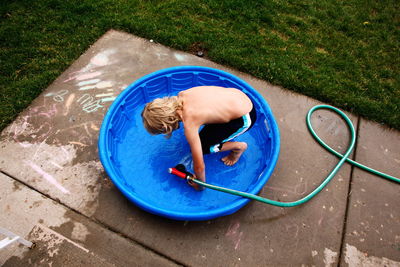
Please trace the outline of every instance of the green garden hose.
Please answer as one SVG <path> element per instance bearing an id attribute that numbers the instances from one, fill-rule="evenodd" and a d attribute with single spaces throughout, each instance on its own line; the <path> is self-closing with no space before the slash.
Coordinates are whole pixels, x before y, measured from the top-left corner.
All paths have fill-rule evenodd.
<path id="1" fill-rule="evenodd" d="M 339 170 L 346 161 L 349 163 L 366 171 L 395 182 L 400 183 L 400 179 L 378 171 L 354 161 L 348 158 L 352 151 L 355 145 L 356 137 L 354 127 L 350 119 L 340 110 L 334 107 L 327 105 L 317 105 L 310 109 L 306 118 L 306 122 L 309 130 L 318 143 L 333 154 L 341 159 L 321 184 L 305 197 L 299 200 L 291 202 L 281 202 L 265 198 L 252 194 L 217 186 L 213 185 L 191 178 L 189 178 L 190 181 L 205 187 L 215 190 L 231 194 L 247 198 L 271 205 L 283 207 L 291 207 L 300 205 L 308 201 L 316 195 L 326 186 Z M 335 112 L 341 116 L 345 121 L 350 131 L 351 137 L 350 145 L 344 155 L 341 154 L 330 147 L 324 142 L 323 142 L 315 132 L 311 124 L 311 117 L 314 111 L 319 109 L 327 109 Z"/>

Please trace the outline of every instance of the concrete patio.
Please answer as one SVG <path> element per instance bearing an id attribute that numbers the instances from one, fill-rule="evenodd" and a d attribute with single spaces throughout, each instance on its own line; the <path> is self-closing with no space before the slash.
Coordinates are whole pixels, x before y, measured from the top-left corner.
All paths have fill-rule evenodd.
<path id="1" fill-rule="evenodd" d="M 98 157 L 97 140 L 103 117 L 115 97 L 130 84 L 142 76 L 167 67 L 186 65 L 206 66 L 227 71 L 248 82 L 266 99 L 272 110 L 279 126 L 281 137 L 280 158 L 273 174 L 261 192 L 261 196 L 283 201 L 290 201 L 302 198 L 322 181 L 339 160 L 317 144 L 306 129 L 305 117 L 309 109 L 320 102 L 193 55 L 173 50 L 153 42 L 125 33 L 111 30 L 102 37 L 56 80 L 10 125 L 0 135 L 0 225 L 35 243 L 36 247 L 31 249 L 15 244 L 0 251 L 0 265 L 9 266 L 44 265 L 43 266 L 176 266 L 400 266 L 400 185 L 370 174 L 346 164 L 322 192 L 311 201 L 301 206 L 290 208 L 280 208 L 253 201 L 232 215 L 201 222 L 174 221 L 146 213 L 127 200 L 112 183 L 104 171 Z M 400 177 L 400 132 L 348 113 L 356 128 L 358 140 L 352 159 L 397 177 Z M 343 153 L 347 148 L 349 136 L 346 126 L 338 116 L 326 111 L 318 111 L 313 118 L 313 125 L 324 141 Z"/>

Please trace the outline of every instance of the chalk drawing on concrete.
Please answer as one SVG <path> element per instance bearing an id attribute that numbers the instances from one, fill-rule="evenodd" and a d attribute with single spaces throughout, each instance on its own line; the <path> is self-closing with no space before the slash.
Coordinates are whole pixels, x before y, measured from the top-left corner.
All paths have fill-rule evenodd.
<path id="1" fill-rule="evenodd" d="M 83 94 L 77 101 L 78 103 L 82 105 L 84 111 L 88 113 L 94 112 L 103 107 L 101 104 L 103 100 L 99 99 L 95 100 L 92 95 L 87 94 Z"/>
<path id="2" fill-rule="evenodd" d="M 94 72 L 84 73 L 75 77 L 77 78 L 75 80 L 79 81 L 84 80 L 92 79 L 97 77 L 103 74 L 101 73 L 103 72 L 97 71 Z"/>
<path id="3" fill-rule="evenodd" d="M 78 97 L 73 93 L 66 98 L 64 111 L 60 109 L 58 104 L 46 104 L 46 101 L 43 101 L 43 105 L 38 105 L 32 108 L 28 108 L 26 112 L 20 116 L 8 127 L 3 131 L 3 135 L 7 135 L 9 139 L 16 143 L 21 147 L 26 148 L 36 145 L 37 150 L 30 159 L 34 161 L 41 148 L 45 143 L 49 144 L 60 145 L 70 144 L 75 146 L 79 149 L 83 149 L 96 143 L 94 136 L 97 136 L 101 124 L 101 120 L 90 120 L 83 123 L 74 123 L 74 120 L 70 120 L 65 124 L 54 123 L 55 116 L 65 116 L 72 107 L 72 102 Z M 85 111 L 90 113 L 103 107 L 102 100 L 89 95 L 84 95 L 78 99 L 80 104 Z M 68 139 L 61 138 L 68 135 Z"/>
<path id="4" fill-rule="evenodd" d="M 104 89 L 109 88 L 113 86 L 113 82 L 109 81 L 102 81 L 98 79 L 94 79 L 96 80 L 90 80 L 81 82 L 76 85 L 80 86 L 78 90 L 82 91 L 94 89 Z"/>
<path id="5" fill-rule="evenodd" d="M 90 79 L 92 79 L 99 76 L 103 74 L 103 72 L 97 69 L 99 69 L 109 65 L 117 63 L 117 57 L 111 57 L 118 51 L 115 49 L 107 49 L 105 50 L 100 52 L 93 57 L 91 59 L 89 63 L 84 67 L 78 71 L 74 72 L 71 73 L 67 79 L 63 81 L 65 83 L 73 80 L 78 81 Z"/>
<path id="6" fill-rule="evenodd" d="M 25 165 L 26 164 L 31 167 L 34 171 L 40 175 L 51 184 L 61 191 L 62 193 L 66 194 L 70 194 L 70 191 L 65 188 L 51 175 L 44 171 L 41 167 L 30 161 L 25 161 Z"/>
<path id="7" fill-rule="evenodd" d="M 102 80 L 99 79 L 93 79 L 89 80 L 85 80 L 76 84 L 80 87 L 82 87 L 78 90 L 86 90 L 81 88 L 83 87 L 84 89 L 88 84 L 90 87 L 94 84 L 96 84 Z"/>
<path id="8" fill-rule="evenodd" d="M 102 74 L 102 72 L 98 71 L 89 70 L 88 72 L 82 72 L 82 70 L 78 70 L 80 71 L 73 72 L 71 73 L 69 78 L 63 81 L 63 83 L 65 83 L 73 80 L 78 81 L 90 79 L 96 78 Z"/>
<path id="9" fill-rule="evenodd" d="M 107 71 L 105 67 L 118 63 L 118 57 L 113 56 L 118 50 L 111 48 L 113 49 L 107 49 L 96 54 L 92 57 L 87 65 L 78 71 L 70 73 L 69 77 L 63 81 L 64 83 L 72 81 L 75 81 L 75 85 L 79 91 L 83 91 L 84 95 L 76 97 L 78 103 L 86 113 L 91 113 L 103 108 L 102 102 L 103 103 L 111 102 L 115 100 L 114 92 L 115 82 L 108 80 L 104 80 L 101 78 Z M 70 107 L 75 96 L 71 97 L 68 90 L 63 90 L 59 92 L 46 94 L 46 97 L 53 97 L 53 101 L 62 102 L 66 99 L 68 100 L 65 106 L 64 115 L 68 114 Z M 120 89 L 122 91 L 126 86 Z"/>
<path id="10" fill-rule="evenodd" d="M 71 106 L 75 97 L 75 94 L 73 93 L 69 95 L 66 101 L 64 110 L 63 114 L 64 116 L 68 114 Z"/>
<path id="11" fill-rule="evenodd" d="M 52 132 L 52 121 L 54 117 L 58 112 L 56 104 L 51 105 L 47 105 L 38 105 L 33 108 L 29 108 L 26 114 L 17 118 L 4 132 L 4 133 L 8 133 L 12 140 L 13 140 L 21 146 L 24 147 L 29 147 L 31 144 L 25 140 L 27 139 L 32 139 L 39 143 L 46 139 L 48 135 Z M 40 125 L 35 127 L 37 121 L 40 121 Z"/>
<path id="12" fill-rule="evenodd" d="M 42 144 L 32 143 L 28 148 L 21 148 L 17 143 L 8 141 L 2 141 L 1 144 L 3 154 L 9 155 L 7 167 L 10 173 L 18 173 L 19 178 L 24 181 L 41 192 L 45 192 L 54 199 L 58 199 L 66 205 L 82 211 L 82 213 L 88 216 L 93 215 L 98 206 L 98 196 L 102 186 L 100 180 L 103 176 L 104 170 L 99 160 L 98 160 L 96 151 L 88 152 L 96 154 L 96 156 L 86 153 L 84 156 L 80 151 L 81 147 L 77 145 L 67 144 L 68 145 L 52 144 Z M 75 162 L 78 156 L 82 158 L 78 162 Z M 13 162 L 20 162 L 23 164 L 10 164 Z M 92 143 L 95 144 L 96 140 L 92 137 Z M 83 162 L 82 156 L 89 161 Z M 90 122 L 88 126 L 90 131 Z"/>
<path id="13" fill-rule="evenodd" d="M 240 231 L 240 224 L 239 222 L 235 222 L 229 226 L 228 230 L 225 235 L 227 238 L 231 239 L 234 244 L 234 247 L 236 251 L 239 247 L 243 234 L 243 233 L 244 232 Z"/>
<path id="14" fill-rule="evenodd" d="M 59 102 L 64 102 L 64 95 L 68 94 L 70 92 L 67 90 L 61 90 L 61 91 L 54 93 L 52 92 L 45 95 L 45 97 L 50 97 L 52 96 L 54 101 Z"/>

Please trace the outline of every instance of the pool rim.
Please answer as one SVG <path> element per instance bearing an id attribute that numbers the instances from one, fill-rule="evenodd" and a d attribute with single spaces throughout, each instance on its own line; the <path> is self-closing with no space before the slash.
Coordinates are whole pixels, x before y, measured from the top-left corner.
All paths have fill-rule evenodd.
<path id="1" fill-rule="evenodd" d="M 228 72 L 213 68 L 200 66 L 177 66 L 162 69 L 148 74 L 138 79 L 129 85 L 126 89 L 121 92 L 108 109 L 102 123 L 98 141 L 98 151 L 101 162 L 106 172 L 114 184 L 129 200 L 142 209 L 150 213 L 177 220 L 199 221 L 212 219 L 234 213 L 248 203 L 251 200 L 246 198 L 237 199 L 226 205 L 212 210 L 193 213 L 172 211 L 156 207 L 144 201 L 140 197 L 133 194 L 122 182 L 123 178 L 116 173 L 115 168 L 110 160 L 108 153 L 106 138 L 108 129 L 114 114 L 118 109 L 132 89 L 139 86 L 149 80 L 153 79 L 158 76 L 163 76 L 179 72 L 204 72 L 221 76 L 238 84 L 250 93 L 252 97 L 256 97 L 256 101 L 258 101 L 268 122 L 271 140 L 271 148 L 270 165 L 265 167 L 258 179 L 260 179 L 248 193 L 254 194 L 258 194 L 272 174 L 278 160 L 280 147 L 280 137 L 279 130 L 271 109 L 263 96 L 245 81 L 238 77 Z M 166 175 L 169 175 L 166 169 Z"/>

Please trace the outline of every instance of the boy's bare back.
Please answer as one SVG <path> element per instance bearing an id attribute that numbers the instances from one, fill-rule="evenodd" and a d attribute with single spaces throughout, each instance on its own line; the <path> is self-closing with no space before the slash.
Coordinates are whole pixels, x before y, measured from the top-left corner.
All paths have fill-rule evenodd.
<path id="1" fill-rule="evenodd" d="M 249 113 L 252 108 L 252 103 L 248 96 L 238 89 L 212 86 L 199 86 L 201 87 L 196 87 L 180 92 L 178 96 L 183 103 L 182 118 L 183 122 L 196 127 L 204 124 L 221 123 L 225 123 Z"/>

